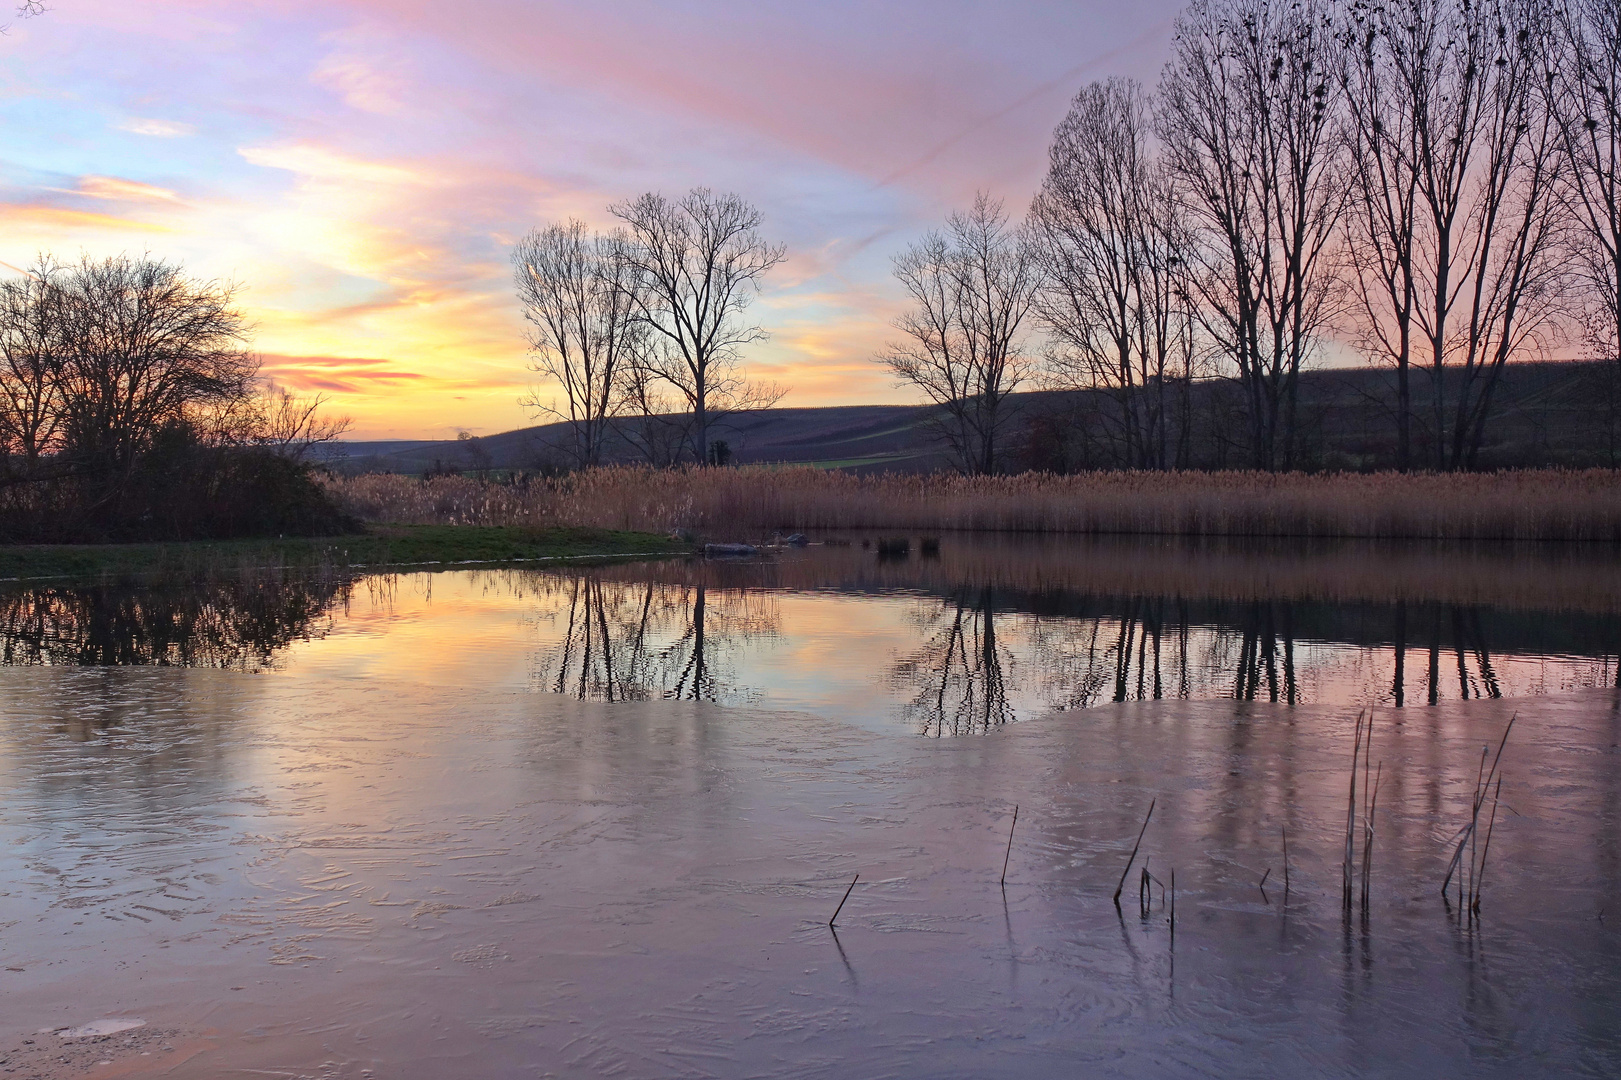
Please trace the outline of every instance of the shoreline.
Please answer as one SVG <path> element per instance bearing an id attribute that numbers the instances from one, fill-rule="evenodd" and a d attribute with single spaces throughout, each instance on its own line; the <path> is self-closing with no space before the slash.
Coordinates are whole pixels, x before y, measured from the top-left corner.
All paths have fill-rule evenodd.
<path id="1" fill-rule="evenodd" d="M 582 527 L 539 528 L 517 525 L 416 525 L 368 524 L 365 532 L 340 536 L 181 541 L 117 544 L 58 544 L 0 545 L 0 583 L 96 578 L 100 580 L 136 581 L 164 575 L 204 578 L 222 573 L 325 569 L 370 571 L 396 567 L 461 567 L 496 564 L 673 557 L 692 553 L 692 547 L 652 533 Z"/>

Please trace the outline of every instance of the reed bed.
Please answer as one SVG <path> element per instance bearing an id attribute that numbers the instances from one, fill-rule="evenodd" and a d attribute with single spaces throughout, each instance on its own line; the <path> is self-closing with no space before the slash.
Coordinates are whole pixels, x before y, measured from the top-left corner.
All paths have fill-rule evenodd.
<path id="1" fill-rule="evenodd" d="M 524 483 L 489 483 L 463 477 L 415 478 L 388 474 L 330 479 L 330 489 L 345 509 L 365 520 L 406 524 L 569 525 L 648 531 L 687 529 L 714 539 L 743 539 L 782 530 L 833 529 L 922 532 L 961 531 L 1189 536 L 1621 542 L 1621 470 L 1532 470 L 1486 474 L 1272 474 L 1253 472 L 1106 472 L 1059 476 L 1043 474 L 985 477 L 889 474 L 862 476 L 804 468 L 691 468 L 679 470 L 609 467 Z"/>

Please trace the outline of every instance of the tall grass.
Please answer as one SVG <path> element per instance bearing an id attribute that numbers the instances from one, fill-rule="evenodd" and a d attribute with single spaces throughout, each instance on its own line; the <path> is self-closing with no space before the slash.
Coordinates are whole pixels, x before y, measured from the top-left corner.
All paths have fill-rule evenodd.
<path id="1" fill-rule="evenodd" d="M 1065 476 L 850 475 L 807 468 L 695 468 L 671 471 L 613 466 L 525 484 L 493 484 L 457 476 L 420 480 L 393 474 L 330 479 L 330 489 L 344 508 L 364 520 L 403 523 L 576 525 L 654 531 L 685 528 L 717 540 L 748 539 L 778 530 L 827 529 L 953 530 L 1194 536 L 1621 541 L 1621 470 L 1532 470 L 1487 474 L 1321 474 L 1100 472 Z"/>

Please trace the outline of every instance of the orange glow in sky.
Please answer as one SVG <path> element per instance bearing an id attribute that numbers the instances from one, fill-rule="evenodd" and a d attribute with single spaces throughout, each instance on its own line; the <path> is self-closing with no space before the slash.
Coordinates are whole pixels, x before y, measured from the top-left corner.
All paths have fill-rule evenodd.
<path id="1" fill-rule="evenodd" d="M 0 270 L 24 266 L 42 251 L 64 259 L 138 252 L 181 262 L 196 275 L 239 281 L 267 376 L 292 389 L 322 393 L 357 422 L 353 438 L 443 438 L 462 428 L 486 434 L 535 422 L 517 402 L 532 381 L 508 267 L 510 244 L 530 227 L 571 216 L 607 225 L 606 205 L 651 189 L 676 194 L 698 184 L 737 192 L 763 209 L 767 236 L 790 250 L 751 311 L 772 337 L 746 356 L 749 375 L 791 387 L 785 406 L 912 400 L 874 362 L 902 300 L 888 273 L 891 255 L 984 187 L 1021 211 L 1043 171 L 1048 135 L 1083 82 L 1116 73 L 1152 80 L 1167 48 L 1175 3 L 942 4 L 924 0 L 744 5 L 696 0 L 658 4 L 488 0 L 471 6 L 397 0 L 149 0 L 57 0 L 43 16 L 14 22 L 0 42 Z"/>

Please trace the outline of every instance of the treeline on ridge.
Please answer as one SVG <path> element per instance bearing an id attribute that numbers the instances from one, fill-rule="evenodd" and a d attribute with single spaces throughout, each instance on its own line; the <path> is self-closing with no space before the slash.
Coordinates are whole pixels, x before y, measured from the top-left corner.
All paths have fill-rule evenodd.
<path id="1" fill-rule="evenodd" d="M 909 302 L 879 363 L 935 406 L 930 422 L 935 441 L 959 471 L 975 475 L 1026 466 L 1167 469 L 1225 464 L 1272 471 L 1320 466 L 1301 374 L 1316 366 L 1370 365 L 1384 373 L 1374 404 L 1381 420 L 1360 442 L 1384 447 L 1361 467 L 1452 470 L 1486 467 L 1491 432 L 1504 413 L 1505 368 L 1527 360 L 1584 360 L 1606 370 L 1591 383 L 1615 414 L 1614 372 L 1621 367 L 1621 0 L 1194 0 L 1177 19 L 1172 54 L 1155 89 L 1117 78 L 1083 87 L 1053 137 L 1047 175 L 1025 216 L 984 195 L 893 260 Z M 679 201 L 652 195 L 610 208 L 622 225 L 601 235 L 574 221 L 534 231 L 513 254 L 537 369 L 561 387 L 561 398 L 530 403 L 568 426 L 561 450 L 576 467 L 600 463 L 608 432 L 623 432 L 651 463 L 723 460 L 716 419 L 780 397 L 753 389 L 740 375 L 741 349 L 765 336 L 740 313 L 781 252 L 758 237 L 759 213 L 738 198 L 697 190 Z M 1009 399 L 1024 389 L 1069 392 L 1080 407 L 1032 416 Z"/>

